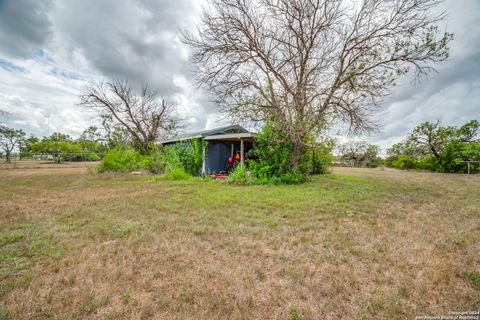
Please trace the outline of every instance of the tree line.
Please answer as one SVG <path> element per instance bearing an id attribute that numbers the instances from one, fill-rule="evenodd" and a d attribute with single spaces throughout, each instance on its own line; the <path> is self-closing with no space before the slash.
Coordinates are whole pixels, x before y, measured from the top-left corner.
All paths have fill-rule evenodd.
<path id="1" fill-rule="evenodd" d="M 478 162 L 480 161 L 480 124 L 478 120 L 472 120 L 460 126 L 451 126 L 453 125 L 442 126 L 439 121 L 433 122 L 424 122 L 420 124 L 402 141 L 395 144 L 387 150 L 386 165 L 394 168 L 403 169 L 421 169 L 442 172 L 466 172 L 467 168 L 467 161 L 473 161 L 473 171 L 479 172 Z"/>
<path id="2" fill-rule="evenodd" d="M 12 154 L 15 152 L 18 156 L 20 160 L 29 158 L 46 156 L 57 162 L 66 161 L 96 161 L 100 160 L 104 153 L 116 142 L 103 136 L 99 128 L 93 126 L 86 128 L 79 138 L 73 138 L 67 134 L 56 132 L 48 136 L 42 138 L 32 135 L 27 136 L 23 130 L 11 128 L 1 124 L 0 129 L 0 153 L 4 155 L 7 163 L 11 161 Z"/>
<path id="3" fill-rule="evenodd" d="M 441 125 L 440 121 L 430 122 L 423 122 L 418 125 L 401 141 L 387 149 L 385 158 L 379 157 L 380 147 L 363 141 L 350 141 L 337 146 L 337 161 L 344 165 L 358 167 L 373 167 L 384 166 L 399 169 L 413 169 L 452 173 L 466 173 L 469 161 L 471 165 L 471 172 L 480 172 L 480 121 L 473 119 L 460 126 L 448 125 Z"/>

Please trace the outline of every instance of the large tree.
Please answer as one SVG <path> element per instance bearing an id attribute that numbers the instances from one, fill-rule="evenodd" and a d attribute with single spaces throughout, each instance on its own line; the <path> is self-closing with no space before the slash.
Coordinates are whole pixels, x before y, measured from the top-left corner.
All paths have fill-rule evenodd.
<path id="1" fill-rule="evenodd" d="M 453 139 L 456 134 L 456 128 L 449 126 L 443 127 L 439 125 L 440 121 L 434 122 L 424 122 L 420 124 L 415 128 L 409 137 L 407 142 L 411 148 L 416 149 L 423 152 L 423 154 L 432 154 L 434 157 L 439 158 L 444 149 L 447 142 Z"/>
<path id="2" fill-rule="evenodd" d="M 437 24 L 445 15 L 431 13 L 440 1 L 434 0 L 359 0 L 209 0 L 210 6 L 204 11 L 201 23 L 196 34 L 184 33 L 184 41 L 194 49 L 193 61 L 198 64 L 197 75 L 200 82 L 207 85 L 216 97 L 221 109 L 238 121 L 264 121 L 271 118 L 278 123 L 292 141 L 292 167 L 297 167 L 305 144 L 306 137 L 335 120 L 346 123 L 352 132 L 370 131 L 376 127 L 372 114 L 391 90 L 398 78 L 412 70 L 418 78 L 433 70 L 432 64 L 448 58 L 448 44 L 453 34 L 440 32 Z"/>
<path id="3" fill-rule="evenodd" d="M 144 153 L 151 153 L 151 145 L 161 137 L 173 133 L 179 126 L 180 120 L 177 116 L 173 105 L 166 103 L 165 100 L 160 98 L 158 92 L 151 89 L 148 85 L 144 85 L 138 94 L 133 86 L 126 81 L 115 80 L 111 82 L 101 82 L 88 86 L 84 94 L 81 95 L 81 104 L 99 112 L 106 127 L 111 128 L 121 127 L 128 131 L 134 138 Z"/>
<path id="4" fill-rule="evenodd" d="M 20 144 L 24 138 L 25 134 L 22 130 L 18 130 L 13 128 L 11 128 L 4 126 L 0 126 L 0 146 L 5 154 L 7 163 L 11 163 L 11 154 Z"/>

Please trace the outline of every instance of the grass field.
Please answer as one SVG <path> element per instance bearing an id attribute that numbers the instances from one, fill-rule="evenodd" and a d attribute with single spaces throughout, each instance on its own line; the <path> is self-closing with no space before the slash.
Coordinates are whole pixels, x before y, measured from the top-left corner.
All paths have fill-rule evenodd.
<path id="1" fill-rule="evenodd" d="M 0 319 L 313 319 L 413 319 L 418 315 L 446 315 L 451 311 L 479 310 L 480 299 L 480 176 L 453 175 L 368 169 L 337 168 L 329 175 L 313 177 L 311 182 L 298 186 L 232 186 L 219 182 L 205 182 L 201 180 L 167 181 L 151 176 L 130 176 L 97 175 L 84 168 L 0 169 Z"/>

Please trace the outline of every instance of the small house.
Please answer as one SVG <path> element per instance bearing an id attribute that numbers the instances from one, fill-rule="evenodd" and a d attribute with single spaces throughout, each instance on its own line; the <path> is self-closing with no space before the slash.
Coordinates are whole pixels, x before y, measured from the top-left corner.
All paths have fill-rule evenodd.
<path id="1" fill-rule="evenodd" d="M 243 166 L 248 152 L 252 147 L 255 134 L 238 125 L 233 125 L 225 127 L 219 128 L 192 133 L 180 135 L 176 137 L 163 141 L 162 144 L 167 145 L 189 140 L 194 139 L 201 139 L 207 142 L 207 147 L 204 154 L 202 169 L 202 173 L 212 174 L 221 173 L 226 173 L 231 165 L 229 158 L 236 160 L 239 164 Z"/>

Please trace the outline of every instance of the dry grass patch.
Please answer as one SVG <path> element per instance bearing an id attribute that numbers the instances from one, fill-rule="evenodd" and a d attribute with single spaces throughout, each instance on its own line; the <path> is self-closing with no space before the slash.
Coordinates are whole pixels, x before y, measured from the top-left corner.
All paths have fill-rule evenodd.
<path id="1" fill-rule="evenodd" d="M 192 180 L 179 182 L 161 181 L 149 176 L 101 176 L 89 174 L 83 169 L 4 170 L 0 172 L 0 256 L 0 290 L 3 312 L 13 319 L 35 318 L 78 319 L 142 319 L 157 318 L 180 319 L 319 319 L 355 318 L 360 319 L 403 319 L 422 314 L 445 314 L 453 310 L 473 310 L 480 305 L 480 292 L 478 284 L 480 236 L 479 178 L 454 175 L 340 168 L 333 174 L 314 178 L 311 182 L 298 186 L 259 186 L 237 187 L 215 182 Z"/>

